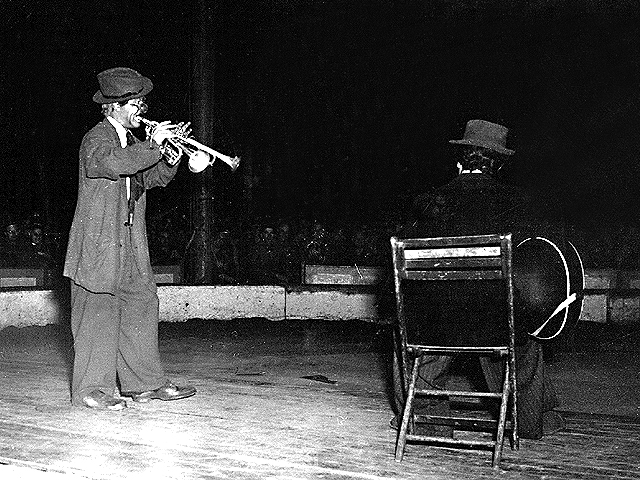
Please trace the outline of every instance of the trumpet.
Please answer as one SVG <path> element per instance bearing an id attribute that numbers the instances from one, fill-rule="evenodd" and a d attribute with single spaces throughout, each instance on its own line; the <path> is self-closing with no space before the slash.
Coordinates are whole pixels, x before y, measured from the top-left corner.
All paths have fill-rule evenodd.
<path id="1" fill-rule="evenodd" d="M 177 125 L 168 125 L 171 127 L 172 135 L 166 139 L 166 144 L 162 146 L 163 154 L 170 165 L 175 165 L 184 153 L 189 157 L 189 170 L 194 173 L 199 173 L 205 170 L 209 166 L 213 164 L 216 158 L 219 159 L 231 167 L 232 171 L 236 170 L 240 162 L 240 158 L 236 156 L 232 158 L 217 151 L 189 137 L 190 131 L 189 124 L 182 123 Z M 159 122 L 149 120 L 137 114 L 137 119 L 147 127 L 148 133 L 158 126 Z"/>

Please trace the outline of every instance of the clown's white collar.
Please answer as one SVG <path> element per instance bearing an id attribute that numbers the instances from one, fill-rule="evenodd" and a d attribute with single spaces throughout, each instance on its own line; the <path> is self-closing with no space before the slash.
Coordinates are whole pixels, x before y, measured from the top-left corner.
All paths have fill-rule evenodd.
<path id="1" fill-rule="evenodd" d="M 120 143 L 122 148 L 125 148 L 127 145 L 127 131 L 123 125 L 113 118 L 109 116 L 105 117 L 114 127 L 119 137 Z"/>

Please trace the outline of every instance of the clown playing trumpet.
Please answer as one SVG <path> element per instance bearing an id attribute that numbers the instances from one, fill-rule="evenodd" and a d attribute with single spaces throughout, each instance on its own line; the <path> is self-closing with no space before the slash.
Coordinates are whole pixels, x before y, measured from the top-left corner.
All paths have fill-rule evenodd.
<path id="1" fill-rule="evenodd" d="M 63 274 L 71 280 L 71 327 L 74 343 L 74 361 L 71 394 L 71 403 L 75 406 L 114 411 L 126 408 L 125 396 L 134 402 L 178 400 L 192 396 L 197 392 L 193 386 L 178 386 L 167 378 L 158 352 L 159 299 L 150 260 L 145 218 L 147 191 L 157 187 L 166 187 L 176 175 L 179 158 L 172 163 L 163 160 L 167 142 L 179 135 L 187 138 L 188 133 L 165 122 L 151 125 L 146 141 L 138 140 L 129 130 L 141 126 L 140 112 L 146 110 L 145 97 L 154 88 L 150 79 L 129 68 L 117 67 L 101 72 L 97 77 L 99 88 L 92 100 L 101 106 L 104 118 L 86 133 L 80 146 L 78 176 L 78 198 L 70 232 Z"/>

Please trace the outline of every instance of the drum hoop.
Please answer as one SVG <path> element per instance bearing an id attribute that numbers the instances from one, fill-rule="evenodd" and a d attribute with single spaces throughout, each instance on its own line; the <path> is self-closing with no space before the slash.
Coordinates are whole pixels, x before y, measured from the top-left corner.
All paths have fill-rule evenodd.
<path id="1" fill-rule="evenodd" d="M 516 249 L 526 242 L 533 240 L 538 240 L 548 243 L 556 251 L 561 258 L 565 273 L 566 282 L 565 297 L 567 298 L 571 295 L 570 288 L 570 274 L 567 261 L 564 255 L 558 246 L 552 241 L 545 237 L 535 236 L 537 237 L 529 237 L 523 240 L 516 245 Z M 570 305 L 567 305 L 564 309 L 564 316 L 560 327 L 556 333 L 548 337 L 544 337 L 528 332 L 529 335 L 538 340 L 550 340 L 558 336 L 562 332 L 565 327 L 568 317 Z M 582 262 L 579 255 L 577 255 L 582 269 Z M 576 253 L 577 254 L 577 251 L 573 245 L 571 245 Z M 584 269 L 583 272 L 583 285 L 584 283 Z"/>

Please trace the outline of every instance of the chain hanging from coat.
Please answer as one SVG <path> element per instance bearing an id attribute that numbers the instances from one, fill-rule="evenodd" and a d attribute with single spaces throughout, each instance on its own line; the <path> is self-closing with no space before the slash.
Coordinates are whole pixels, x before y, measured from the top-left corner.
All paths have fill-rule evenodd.
<path id="1" fill-rule="evenodd" d="M 143 173 L 139 172 L 129 177 L 128 176 L 129 184 L 128 213 L 128 222 L 124 225 L 132 226 L 135 207 L 135 204 L 145 191 Z M 134 136 L 129 129 L 126 132 L 127 142 L 127 146 L 135 145 L 136 141 Z"/>

